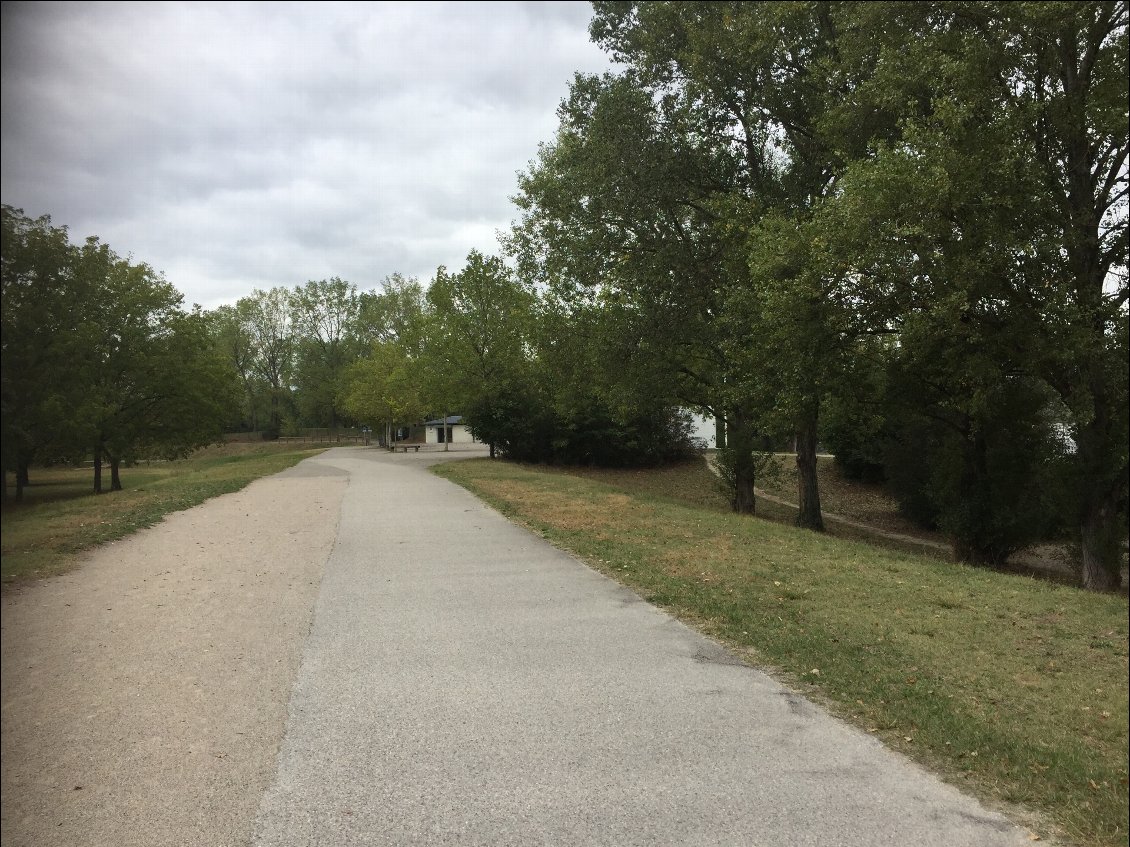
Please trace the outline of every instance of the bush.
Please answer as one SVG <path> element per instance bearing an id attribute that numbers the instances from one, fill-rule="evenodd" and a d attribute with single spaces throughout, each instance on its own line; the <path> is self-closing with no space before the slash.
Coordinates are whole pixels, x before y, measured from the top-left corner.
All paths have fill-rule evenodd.
<path id="1" fill-rule="evenodd" d="M 689 413 L 670 407 L 631 410 L 630 414 L 618 415 L 600 398 L 589 396 L 576 400 L 568 409 L 552 408 L 532 392 L 511 391 L 505 395 L 487 399 L 464 413 L 472 433 L 480 440 L 493 445 L 503 455 L 516 461 L 607 467 L 629 467 L 652 466 L 696 455 L 703 448 L 692 438 L 693 426 Z"/>
<path id="2" fill-rule="evenodd" d="M 891 490 L 906 515 L 922 525 L 937 528 L 953 537 L 958 559 L 999 566 L 1015 551 L 1055 536 L 1067 511 L 1069 462 L 1062 439 L 1040 411 L 1046 396 L 1032 385 L 1018 380 L 1004 382 L 989 396 L 977 418 L 967 417 L 949 424 L 923 416 L 908 416 L 887 448 L 885 467 Z"/>

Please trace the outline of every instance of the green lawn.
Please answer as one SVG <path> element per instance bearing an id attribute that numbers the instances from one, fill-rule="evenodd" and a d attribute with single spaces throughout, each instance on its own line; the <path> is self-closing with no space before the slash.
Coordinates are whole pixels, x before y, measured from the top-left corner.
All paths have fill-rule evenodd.
<path id="1" fill-rule="evenodd" d="M 281 471 L 325 448 L 308 449 L 262 444 L 208 448 L 183 461 L 146 464 L 121 469 L 123 491 L 92 495 L 92 469 L 33 468 L 23 502 L 6 501 L 0 514 L 0 574 L 5 583 L 59 573 L 73 566 L 77 553 L 157 523 L 166 514 L 194 506 L 212 497 L 241 489 L 255 479 Z M 105 470 L 103 483 L 109 486 L 109 470 Z"/>
<path id="2" fill-rule="evenodd" d="M 1093 594 L 1041 580 L 971 568 L 840 537 L 805 532 L 777 522 L 732 515 L 693 466 L 655 471 L 562 471 L 487 460 L 470 460 L 436 466 L 435 472 L 471 489 L 503 512 L 744 655 L 845 718 L 1027 824 L 1033 831 L 1086 845 L 1127 845 L 1128 626 L 1126 598 Z"/>

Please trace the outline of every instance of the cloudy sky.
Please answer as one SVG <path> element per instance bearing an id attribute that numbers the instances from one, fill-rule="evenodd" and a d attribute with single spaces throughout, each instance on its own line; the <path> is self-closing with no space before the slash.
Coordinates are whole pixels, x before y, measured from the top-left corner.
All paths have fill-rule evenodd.
<path id="1" fill-rule="evenodd" d="M 496 234 L 515 218 L 516 175 L 556 131 L 556 109 L 574 73 L 607 70 L 608 58 L 588 40 L 589 3 L 26 3 L 5 1 L 2 8 L 2 201 L 33 216 L 48 214 L 77 241 L 95 234 L 119 253 L 156 267 L 193 302 L 211 308 L 262 288 L 339 276 L 369 290 L 394 271 L 429 279 L 440 263 L 457 270 L 471 248 L 496 252 Z"/>

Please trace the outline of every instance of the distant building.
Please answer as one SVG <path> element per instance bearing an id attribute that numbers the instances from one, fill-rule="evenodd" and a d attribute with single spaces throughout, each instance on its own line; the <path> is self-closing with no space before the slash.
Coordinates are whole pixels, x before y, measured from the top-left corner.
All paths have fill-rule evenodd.
<path id="1" fill-rule="evenodd" d="M 426 421 L 424 425 L 426 432 L 425 443 L 430 444 L 457 443 L 477 443 L 467 426 L 462 423 L 462 415 L 452 415 L 445 418 Z"/>
<path id="2" fill-rule="evenodd" d="M 722 426 L 714 417 L 688 411 L 692 421 L 692 437 L 705 443 L 707 449 L 716 449 L 719 445 L 719 434 Z"/>

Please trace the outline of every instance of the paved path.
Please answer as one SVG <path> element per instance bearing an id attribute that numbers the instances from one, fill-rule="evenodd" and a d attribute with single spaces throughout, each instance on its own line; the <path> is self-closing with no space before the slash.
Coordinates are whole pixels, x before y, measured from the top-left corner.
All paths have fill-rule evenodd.
<path id="1" fill-rule="evenodd" d="M 508 522 L 469 494 L 423 470 L 443 454 L 391 455 L 375 450 L 334 450 L 303 463 L 312 474 L 334 469 L 350 474 L 336 544 L 328 561 L 290 702 L 276 773 L 260 804 L 251 842 L 258 847 L 381 845 L 820 845 L 967 845 L 974 847 L 1028 844 L 1024 833 L 886 749 L 870 736 L 845 726 L 618 585 Z"/>

